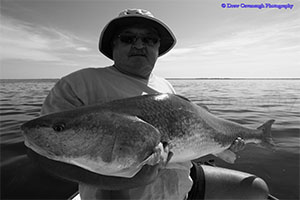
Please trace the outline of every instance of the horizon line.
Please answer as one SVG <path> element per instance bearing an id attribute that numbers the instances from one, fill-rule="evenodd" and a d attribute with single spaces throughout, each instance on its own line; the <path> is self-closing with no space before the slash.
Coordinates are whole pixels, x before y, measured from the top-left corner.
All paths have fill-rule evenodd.
<path id="1" fill-rule="evenodd" d="M 234 78 L 222 77 L 210 77 L 206 78 L 200 77 L 168 77 L 164 79 L 171 80 L 300 80 L 300 77 L 293 77 L 295 78 L 289 77 L 273 77 L 275 78 L 269 77 L 259 77 L 261 78 L 255 77 L 251 77 L 247 78 L 243 77 Z M 62 78 L 0 78 L 0 80 L 53 80 L 60 79 Z"/>
<path id="2" fill-rule="evenodd" d="M 190 80 L 300 80 L 300 77 L 273 77 L 275 78 L 269 77 L 251 77 L 247 78 L 243 77 L 231 78 L 223 77 L 219 78 L 215 77 L 203 78 L 199 78 L 183 77 L 185 78 L 177 77 L 172 77 L 170 78 L 166 78 L 164 79 L 173 80 L 181 79 Z"/>

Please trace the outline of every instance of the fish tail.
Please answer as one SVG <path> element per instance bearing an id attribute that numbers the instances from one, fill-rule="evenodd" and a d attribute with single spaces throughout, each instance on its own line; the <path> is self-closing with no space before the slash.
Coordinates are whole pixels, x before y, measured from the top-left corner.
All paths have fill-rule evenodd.
<path id="1" fill-rule="evenodd" d="M 263 132 L 262 135 L 262 142 L 261 144 L 262 146 L 271 147 L 271 148 L 275 146 L 275 142 L 274 144 L 271 133 L 271 128 L 272 124 L 276 121 L 274 120 L 268 120 L 268 121 L 264 123 L 264 124 L 257 128 L 257 129 L 262 131 Z"/>

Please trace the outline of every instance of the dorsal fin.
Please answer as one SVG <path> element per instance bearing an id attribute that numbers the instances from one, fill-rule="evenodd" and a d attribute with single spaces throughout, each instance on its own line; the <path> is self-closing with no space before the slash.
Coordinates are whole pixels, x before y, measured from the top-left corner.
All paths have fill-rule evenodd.
<path id="1" fill-rule="evenodd" d="M 196 104 L 199 106 L 205 109 L 206 111 L 211 112 L 210 110 L 206 105 L 202 104 Z"/>
<path id="2" fill-rule="evenodd" d="M 210 109 L 205 105 L 200 103 L 198 104 L 197 105 L 203 108 L 209 112 L 211 112 Z M 191 102 L 188 98 L 177 94 L 175 95 L 180 98 L 189 102 Z"/>
<path id="3" fill-rule="evenodd" d="M 189 102 L 191 102 L 189 99 L 183 96 L 176 94 L 174 95 Z"/>

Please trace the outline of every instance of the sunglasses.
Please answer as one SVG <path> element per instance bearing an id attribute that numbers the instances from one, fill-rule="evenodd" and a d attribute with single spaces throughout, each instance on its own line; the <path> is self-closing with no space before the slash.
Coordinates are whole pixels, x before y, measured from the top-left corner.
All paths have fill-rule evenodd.
<path id="1" fill-rule="evenodd" d="M 127 34 L 122 34 L 118 35 L 118 37 L 120 40 L 122 42 L 126 44 L 133 44 L 140 38 L 143 43 L 149 46 L 153 46 L 154 45 L 160 41 L 160 38 L 158 36 L 150 35 L 143 35 Z"/>

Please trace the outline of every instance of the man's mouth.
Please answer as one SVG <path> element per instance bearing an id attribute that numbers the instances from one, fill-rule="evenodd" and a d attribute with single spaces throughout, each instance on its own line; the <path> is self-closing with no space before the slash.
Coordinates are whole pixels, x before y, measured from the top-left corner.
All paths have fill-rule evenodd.
<path id="1" fill-rule="evenodd" d="M 131 51 L 130 53 L 129 51 L 129 56 L 132 57 L 146 57 L 146 53 L 142 51 Z"/>
<path id="2" fill-rule="evenodd" d="M 131 54 L 128 56 L 133 57 L 146 57 L 146 55 L 144 54 Z"/>

